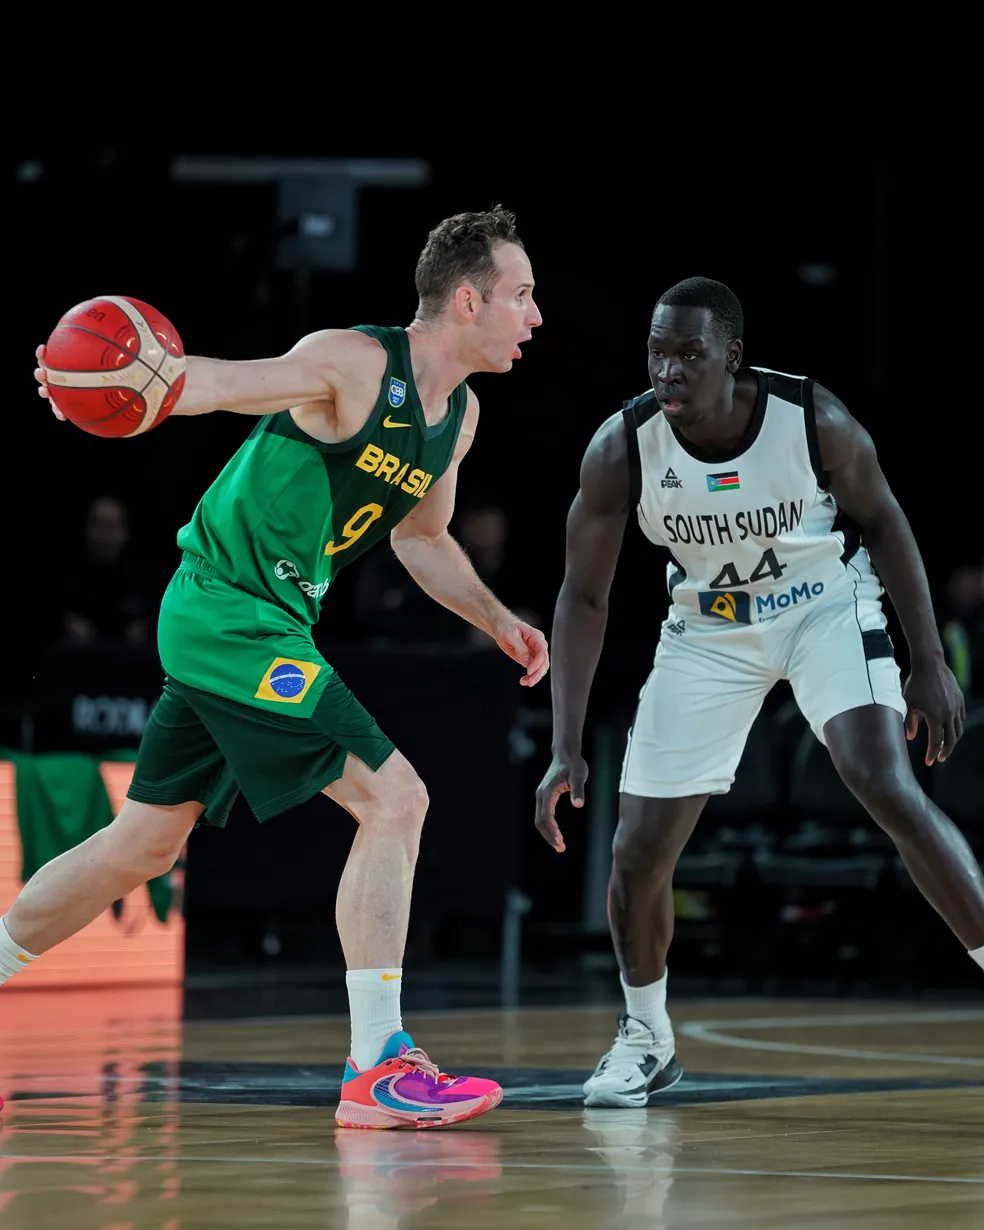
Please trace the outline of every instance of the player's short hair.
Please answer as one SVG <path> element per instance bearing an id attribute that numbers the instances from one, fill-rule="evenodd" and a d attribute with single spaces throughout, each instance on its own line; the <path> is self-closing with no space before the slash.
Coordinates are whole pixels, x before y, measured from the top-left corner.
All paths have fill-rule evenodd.
<path id="1" fill-rule="evenodd" d="M 415 281 L 419 299 L 418 318 L 430 320 L 440 313 L 448 299 L 464 281 L 473 284 L 486 302 L 490 297 L 498 275 L 494 255 L 496 247 L 505 242 L 524 247 L 515 230 L 515 215 L 499 204 L 487 211 L 462 213 L 444 220 L 431 230 L 416 266 Z"/>
<path id="2" fill-rule="evenodd" d="M 742 307 L 736 295 L 723 283 L 703 277 L 691 277 L 677 283 L 662 294 L 656 304 L 656 308 L 665 305 L 689 306 L 706 309 L 710 312 L 715 331 L 720 340 L 727 343 L 742 337 L 744 327 Z"/>

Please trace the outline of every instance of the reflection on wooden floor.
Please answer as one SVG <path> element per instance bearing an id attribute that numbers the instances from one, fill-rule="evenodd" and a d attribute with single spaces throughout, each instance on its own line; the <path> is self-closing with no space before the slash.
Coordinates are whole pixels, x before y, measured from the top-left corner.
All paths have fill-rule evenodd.
<path id="1" fill-rule="evenodd" d="M 984 1008 L 923 1005 L 712 1001 L 674 1005 L 680 1054 L 687 1076 L 660 1104 L 645 1111 L 584 1110 L 578 1086 L 613 1036 L 616 1011 L 590 1009 L 424 1015 L 407 1021 L 417 1041 L 447 1068 L 495 1075 L 508 1090 L 501 1109 L 473 1124 L 440 1132 L 335 1132 L 332 1115 L 348 1034 L 344 1020 L 310 1018 L 181 1024 L 178 991 L 60 993 L 0 991 L 0 1090 L 7 1099 L 0 1136 L 0 1225 L 6 1230 L 203 1230 L 217 1228 L 391 1230 L 568 1227 L 572 1230 L 668 1230 L 678 1227 L 820 1230 L 832 1227 L 946 1230 L 984 1226 Z"/>

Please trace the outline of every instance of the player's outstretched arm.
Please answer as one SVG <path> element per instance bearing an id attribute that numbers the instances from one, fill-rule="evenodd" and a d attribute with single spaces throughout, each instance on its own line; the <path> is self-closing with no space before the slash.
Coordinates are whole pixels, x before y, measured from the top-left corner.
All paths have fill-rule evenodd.
<path id="1" fill-rule="evenodd" d="M 503 651 L 526 669 L 521 685 L 533 687 L 546 673 L 549 665 L 546 640 L 542 632 L 520 620 L 502 604 L 482 582 L 465 553 L 448 531 L 454 508 L 458 466 L 470 447 L 477 427 L 478 399 L 470 392 L 464 421 L 450 466 L 410 513 L 391 532 L 391 544 L 398 558 L 419 586 L 431 597 L 492 637 Z"/>
<path id="2" fill-rule="evenodd" d="M 922 713 L 929 731 L 926 765 L 946 760 L 962 732 L 966 708 L 957 681 L 946 664 L 923 561 L 910 526 L 881 469 L 871 437 L 835 396 L 819 386 L 815 390 L 816 413 L 822 464 L 829 477 L 830 490 L 840 508 L 860 526 L 871 560 L 895 608 L 910 650 L 911 672 L 903 691 L 909 708 L 905 730 L 910 741 L 917 735 L 919 717 Z"/>
<path id="3" fill-rule="evenodd" d="M 581 465 L 580 487 L 568 514 L 565 577 L 558 597 L 552 633 L 553 660 L 552 687 L 553 726 L 552 761 L 536 794 L 536 825 L 544 839 L 560 853 L 566 848 L 554 814 L 559 797 L 569 790 L 574 807 L 582 807 L 587 767 L 581 755 L 582 734 L 590 690 L 602 649 L 608 613 L 608 599 L 630 509 L 630 481 L 624 421 L 620 412 L 606 421 L 591 440 Z"/>
<path id="4" fill-rule="evenodd" d="M 318 401 L 333 401 L 346 373 L 379 349 L 378 344 L 362 334 L 349 330 L 324 330 L 305 337 L 283 356 L 251 361 L 228 361 L 188 355 L 184 389 L 171 415 L 198 415 L 220 410 L 259 416 Z M 38 367 L 35 373 L 43 398 L 48 396 L 44 346 L 37 349 Z M 65 417 L 50 403 L 57 418 Z"/>
<path id="5" fill-rule="evenodd" d="M 287 353 L 278 357 L 248 361 L 225 361 L 196 356 L 188 356 L 185 387 L 173 414 L 195 415 L 220 410 L 253 415 L 274 413 L 310 402 L 334 400 L 337 388 L 346 366 L 364 352 L 375 349 L 375 344 L 363 335 L 347 330 L 323 330 L 304 337 Z"/>

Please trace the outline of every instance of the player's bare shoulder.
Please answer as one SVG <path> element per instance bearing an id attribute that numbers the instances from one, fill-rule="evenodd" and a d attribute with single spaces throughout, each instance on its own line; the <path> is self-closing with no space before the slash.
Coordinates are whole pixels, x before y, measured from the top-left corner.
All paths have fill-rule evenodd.
<path id="1" fill-rule="evenodd" d="M 364 333 L 349 329 L 327 329 L 308 334 L 297 343 L 291 353 L 318 365 L 324 372 L 332 396 L 296 407 L 291 413 L 299 426 L 315 438 L 327 443 L 341 442 L 358 433 L 365 424 L 376 402 L 387 363 L 386 350 L 380 342 Z"/>
<path id="2" fill-rule="evenodd" d="M 814 385 L 814 405 L 817 434 L 823 467 L 828 472 L 837 469 L 855 458 L 858 453 L 871 448 L 871 438 L 865 429 L 837 396 L 819 384 Z"/>
<path id="3" fill-rule="evenodd" d="M 623 412 L 617 412 L 604 421 L 596 431 L 588 445 L 581 464 L 580 481 L 580 494 L 587 505 L 599 512 L 625 512 L 629 510 L 630 494 L 629 442 Z"/>
<path id="4" fill-rule="evenodd" d="M 319 365 L 331 374 L 333 387 L 337 391 L 347 388 L 351 383 L 374 382 L 377 388 L 385 370 L 387 360 L 385 347 L 377 340 L 364 333 L 351 329 L 326 329 L 313 332 L 300 339 L 289 353 Z"/>

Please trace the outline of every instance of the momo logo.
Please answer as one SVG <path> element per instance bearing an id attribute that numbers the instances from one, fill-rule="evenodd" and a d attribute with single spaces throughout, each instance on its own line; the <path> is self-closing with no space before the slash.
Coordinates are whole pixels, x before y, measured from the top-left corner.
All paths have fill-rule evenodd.
<path id="1" fill-rule="evenodd" d="M 304 661 L 287 659 L 278 657 L 273 662 L 264 675 L 253 698 L 284 703 L 301 703 L 321 669 L 320 665 Z"/>
<path id="2" fill-rule="evenodd" d="M 398 408 L 402 406 L 406 398 L 406 382 L 393 377 L 390 382 L 388 397 L 389 405 L 394 408 Z"/>
<path id="3" fill-rule="evenodd" d="M 762 618 L 767 618 L 783 610 L 821 595 L 825 588 L 822 582 L 811 584 L 805 582 L 798 586 L 791 586 L 789 590 L 778 593 L 772 593 L 756 596 L 756 614 Z"/>
<path id="4" fill-rule="evenodd" d="M 274 566 L 274 573 L 278 580 L 285 581 L 295 581 L 302 592 L 320 601 L 327 593 L 331 583 L 328 579 L 321 582 L 311 582 L 300 578 L 299 570 L 292 560 L 280 559 Z"/>
<path id="5" fill-rule="evenodd" d="M 719 618 L 734 623 L 747 624 L 751 623 L 750 612 L 750 597 L 748 593 L 739 591 L 698 592 L 698 597 L 701 614 Z"/>

